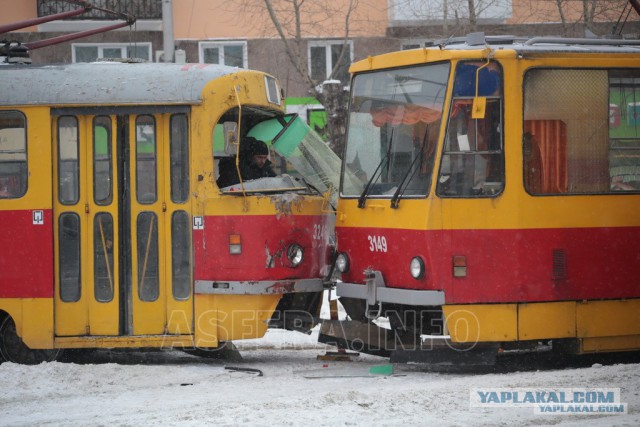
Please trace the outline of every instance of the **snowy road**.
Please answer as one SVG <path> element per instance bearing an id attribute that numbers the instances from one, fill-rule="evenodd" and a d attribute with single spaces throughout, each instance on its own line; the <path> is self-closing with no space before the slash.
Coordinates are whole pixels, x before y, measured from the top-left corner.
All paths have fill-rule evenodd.
<path id="1" fill-rule="evenodd" d="M 540 369 L 534 366 L 527 371 L 518 371 L 511 368 L 501 373 L 437 373 L 420 370 L 417 366 L 396 365 L 393 376 L 382 375 L 363 377 L 308 379 L 306 374 L 319 370 L 367 373 L 370 367 L 386 364 L 386 359 L 363 355 L 353 362 L 322 362 L 315 358 L 327 348 L 313 343 L 313 337 L 281 331 L 270 331 L 263 340 L 242 343 L 240 347 L 244 362 L 232 364 L 190 356 L 181 352 L 123 353 L 97 352 L 90 358 L 76 359 L 75 363 L 52 362 L 34 366 L 22 366 L 10 363 L 1 363 L 0 426 L 38 425 L 327 425 L 630 425 L 640 425 L 640 363 L 606 365 L 592 364 L 580 368 Z M 627 414 L 608 415 L 580 414 L 547 415 L 535 414 L 532 407 L 470 407 L 470 392 L 475 389 L 506 388 L 564 389 L 579 388 L 620 388 L 620 402 L 627 402 Z M 264 376 L 226 370 L 229 365 L 259 369 Z"/>

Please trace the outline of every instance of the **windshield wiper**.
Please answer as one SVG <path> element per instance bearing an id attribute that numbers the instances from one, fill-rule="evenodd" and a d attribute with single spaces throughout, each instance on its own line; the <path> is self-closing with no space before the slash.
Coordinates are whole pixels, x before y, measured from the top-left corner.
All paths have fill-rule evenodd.
<path id="1" fill-rule="evenodd" d="M 418 168 L 413 169 L 417 160 L 423 158 L 423 155 L 425 147 L 428 143 L 427 139 L 428 131 L 428 125 L 424 136 L 424 137 L 422 146 L 418 154 L 412 161 L 408 169 L 402 178 L 391 200 L 391 208 L 396 209 L 398 208 L 399 201 L 401 196 L 403 195 L 406 188 L 413 177 L 418 169 Z M 406 185 L 403 191 L 403 186 L 407 181 L 407 186 Z"/>
<path id="2" fill-rule="evenodd" d="M 369 192 L 370 188 L 374 181 L 377 181 L 378 176 L 378 172 L 381 171 L 381 168 L 385 161 L 387 161 L 390 156 L 391 148 L 392 148 L 394 128 L 392 128 L 389 140 L 389 146 L 385 155 L 381 160 L 368 181 L 359 197 L 358 202 L 358 208 L 364 208 L 365 206 L 367 196 Z"/>

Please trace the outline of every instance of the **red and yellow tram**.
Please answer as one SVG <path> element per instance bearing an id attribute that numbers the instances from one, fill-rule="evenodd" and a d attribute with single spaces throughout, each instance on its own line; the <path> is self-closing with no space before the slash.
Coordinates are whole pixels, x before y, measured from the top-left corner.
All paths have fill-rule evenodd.
<path id="1" fill-rule="evenodd" d="M 51 66 L 7 66 L 0 69 L 0 353 L 7 360 L 30 363 L 53 358 L 60 349 L 111 347 L 174 347 L 213 349 L 228 341 L 262 336 L 269 325 L 301 330 L 311 327 L 321 301 L 324 276 L 327 272 L 332 215 L 327 208 L 332 176 L 338 176 L 339 163 L 298 117 L 285 116 L 279 83 L 268 74 L 223 66 L 105 62 Z M 237 192 L 216 187 L 219 161 L 237 155 L 246 134 L 266 141 L 279 175 L 242 183 Z"/>
<path id="2" fill-rule="evenodd" d="M 376 56 L 353 64 L 348 132 L 336 222 L 338 269 L 343 272 L 336 291 L 352 319 L 362 322 L 360 327 L 327 323 L 322 334 L 383 349 L 437 347 L 439 342 L 447 349 L 526 348 L 541 341 L 578 353 L 640 349 L 640 50 L 638 41 L 577 39 L 490 37 L 475 35 L 422 48 Z M 379 316 L 387 317 L 393 334 L 380 339 L 372 321 Z M 448 337 L 439 341 L 433 335 Z"/>

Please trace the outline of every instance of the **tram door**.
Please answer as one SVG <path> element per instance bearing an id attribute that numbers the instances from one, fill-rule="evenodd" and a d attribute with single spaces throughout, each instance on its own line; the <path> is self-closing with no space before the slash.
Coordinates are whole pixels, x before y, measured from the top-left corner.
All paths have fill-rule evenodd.
<path id="1" fill-rule="evenodd" d="M 55 160 L 54 205 L 56 254 L 55 336 L 101 336 L 179 334 L 189 334 L 193 323 L 189 191 L 188 119 L 186 114 L 150 114 L 134 115 L 60 115 L 54 117 L 53 126 Z"/>

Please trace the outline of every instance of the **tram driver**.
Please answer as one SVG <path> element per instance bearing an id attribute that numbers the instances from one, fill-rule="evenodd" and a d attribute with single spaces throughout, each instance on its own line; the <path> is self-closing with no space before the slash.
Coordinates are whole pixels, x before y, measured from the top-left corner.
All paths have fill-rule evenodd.
<path id="1" fill-rule="evenodd" d="M 268 177 L 275 177 L 276 175 L 271 166 L 271 161 L 268 159 L 269 155 L 269 149 L 265 142 L 252 137 L 244 137 L 241 141 L 241 147 L 239 157 L 239 167 L 242 180 L 245 181 Z M 223 188 L 239 183 L 239 179 L 236 167 L 236 156 L 219 160 L 219 169 L 220 175 L 216 182 L 219 188 Z"/>

